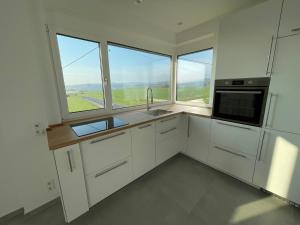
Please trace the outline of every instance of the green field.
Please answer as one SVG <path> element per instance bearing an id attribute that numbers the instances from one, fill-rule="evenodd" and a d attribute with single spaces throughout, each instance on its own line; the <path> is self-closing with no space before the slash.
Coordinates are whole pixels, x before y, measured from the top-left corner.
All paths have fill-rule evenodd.
<path id="1" fill-rule="evenodd" d="M 146 104 L 146 92 L 145 88 L 129 88 L 127 89 L 118 89 L 112 90 L 112 94 L 113 104 L 125 107 Z M 103 99 L 103 93 L 96 91 L 91 91 L 87 92 L 80 92 L 76 93 L 68 94 L 67 98 L 69 111 L 74 112 L 89 110 L 97 109 L 98 108 L 103 107 L 102 102 L 100 104 L 96 104 L 90 100 L 83 99 L 84 97 L 88 97 L 96 99 Z M 188 101 L 196 99 L 203 99 L 207 104 L 209 97 L 209 87 L 200 88 L 194 87 L 186 87 L 182 88 L 179 88 L 177 94 L 179 101 Z M 169 99 L 169 88 L 165 87 L 154 87 L 153 90 L 154 102 L 158 102 L 165 101 Z"/>

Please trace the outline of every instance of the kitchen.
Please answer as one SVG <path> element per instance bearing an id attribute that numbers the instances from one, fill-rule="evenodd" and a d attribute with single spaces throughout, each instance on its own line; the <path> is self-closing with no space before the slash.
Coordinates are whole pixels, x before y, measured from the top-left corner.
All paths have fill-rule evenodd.
<path id="1" fill-rule="evenodd" d="M 300 138 L 299 107 L 297 103 L 299 80 L 297 66 L 300 53 L 299 4 L 297 0 L 273 0 L 238 3 L 238 1 L 218 1 L 218 6 L 209 5 L 206 1 L 192 2 L 188 6 L 179 1 L 171 7 L 178 11 L 182 7 L 185 17 L 170 24 L 168 20 L 156 27 L 145 20 L 139 22 L 134 19 L 146 17 L 155 9 L 160 16 L 168 6 L 167 1 L 160 6 L 145 0 L 107 3 L 93 3 L 93 7 L 84 5 L 77 0 L 68 12 L 69 2 L 49 1 L 41 2 L 33 0 L 23 1 L 3 2 L 1 26 L 5 31 L 1 69 L 1 102 L 9 107 L 3 107 L 0 133 L 1 143 L 1 202 L 0 223 L 7 224 L 40 224 L 43 218 L 50 224 L 78 223 L 83 224 L 147 223 L 194 224 L 298 224 L 300 220 L 299 206 L 300 202 L 300 158 L 299 154 Z M 190 11 L 201 4 L 215 16 L 208 19 L 189 16 Z M 110 13 L 114 9 L 124 21 L 103 21 Z M 176 41 L 162 26 L 166 26 L 175 32 Z M 107 13 L 102 9 L 103 16 L 97 13 L 101 4 L 106 4 Z M 21 73 L 28 74 L 28 79 L 19 77 Z M 24 37 L 23 41 L 18 41 L 21 33 Z M 230 206 L 224 210 L 223 202 Z M 101 27 L 99 32 L 94 30 L 97 26 Z"/>

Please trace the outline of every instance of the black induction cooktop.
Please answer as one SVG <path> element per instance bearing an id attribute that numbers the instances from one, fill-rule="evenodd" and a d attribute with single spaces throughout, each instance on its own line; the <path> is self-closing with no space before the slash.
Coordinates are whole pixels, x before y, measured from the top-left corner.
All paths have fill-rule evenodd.
<path id="1" fill-rule="evenodd" d="M 79 137 L 95 133 L 108 130 L 111 129 L 127 125 L 128 124 L 127 122 L 115 117 L 109 117 L 107 118 L 96 120 L 80 123 L 75 124 L 71 125 L 71 127 L 78 137 Z"/>

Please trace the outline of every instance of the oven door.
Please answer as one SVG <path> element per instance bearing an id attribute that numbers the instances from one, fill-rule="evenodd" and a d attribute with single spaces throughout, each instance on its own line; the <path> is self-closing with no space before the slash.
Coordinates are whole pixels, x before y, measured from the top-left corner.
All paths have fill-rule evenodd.
<path id="1" fill-rule="evenodd" d="M 266 94 L 266 89 L 262 88 L 233 89 L 220 88 L 215 90 L 214 102 L 213 115 L 214 118 L 228 121 L 241 123 L 251 125 L 258 126 L 262 125 L 264 110 Z"/>

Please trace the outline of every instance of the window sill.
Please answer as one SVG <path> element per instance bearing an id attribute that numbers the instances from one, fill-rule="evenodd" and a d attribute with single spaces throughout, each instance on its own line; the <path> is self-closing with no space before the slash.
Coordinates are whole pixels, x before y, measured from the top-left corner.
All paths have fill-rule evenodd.
<path id="1" fill-rule="evenodd" d="M 210 104 L 203 104 L 195 103 L 185 102 L 179 101 L 175 101 L 175 104 L 187 106 L 202 108 L 212 108 L 212 105 Z"/>

